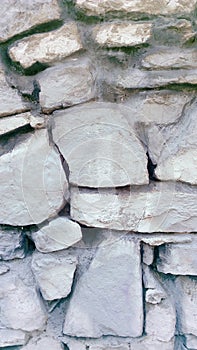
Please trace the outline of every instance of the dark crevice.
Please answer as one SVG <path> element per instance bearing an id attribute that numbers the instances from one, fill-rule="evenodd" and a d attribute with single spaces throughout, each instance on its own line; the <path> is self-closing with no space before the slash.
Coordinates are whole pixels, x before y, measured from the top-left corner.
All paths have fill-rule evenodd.
<path id="1" fill-rule="evenodd" d="M 148 153 L 148 151 L 146 154 L 148 159 L 147 168 L 149 176 L 149 179 L 153 181 L 161 181 L 157 179 L 155 175 L 155 169 L 157 166 L 157 164 L 153 164 L 153 163 Z"/>
<path id="2" fill-rule="evenodd" d="M 142 282 L 142 288 L 143 296 L 142 294 L 143 300 L 143 327 L 142 336 L 145 336 L 146 334 L 146 330 L 145 332 L 146 328 L 146 290 L 144 285 L 143 274 L 143 244 L 141 241 L 140 245 L 141 259 L 141 266 Z"/>

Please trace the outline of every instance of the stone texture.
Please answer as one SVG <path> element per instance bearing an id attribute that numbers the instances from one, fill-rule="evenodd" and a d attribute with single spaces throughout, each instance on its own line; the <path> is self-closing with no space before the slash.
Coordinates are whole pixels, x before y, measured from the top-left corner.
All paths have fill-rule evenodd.
<path id="1" fill-rule="evenodd" d="M 170 342 L 165 342 L 156 340 L 151 337 L 147 336 L 149 337 L 145 337 L 140 340 L 131 342 L 130 346 L 130 350 L 154 350 L 158 349 L 167 350 L 174 350 L 174 340 L 168 341 Z"/>
<path id="2" fill-rule="evenodd" d="M 96 26 L 94 29 L 93 34 L 95 42 L 101 46 L 112 47 L 120 47 L 133 46 L 143 44 L 149 40 L 151 36 L 152 24 L 148 22 L 141 23 L 137 23 L 133 22 L 134 23 L 107 23 L 100 26 Z"/>
<path id="3" fill-rule="evenodd" d="M 47 337 L 41 337 L 37 339 L 35 339 L 29 343 L 24 347 L 23 346 L 22 350 L 43 350 L 47 349 L 52 350 L 63 350 L 64 348 L 62 344 L 57 340 L 54 338 L 50 336 L 45 336 Z"/>
<path id="4" fill-rule="evenodd" d="M 9 54 L 12 60 L 20 63 L 23 68 L 27 68 L 31 67 L 34 63 L 38 62 L 43 63 L 50 63 L 55 61 L 59 61 L 72 54 L 82 49 L 82 45 L 77 26 L 74 22 L 69 22 L 64 25 L 59 29 L 47 33 L 35 34 L 19 41 L 14 44 L 9 50 Z"/>
<path id="5" fill-rule="evenodd" d="M 41 292 L 44 299 L 49 300 L 64 298 L 70 293 L 73 281 L 74 274 L 77 264 L 77 260 L 75 256 L 68 253 L 65 250 L 64 252 L 60 252 L 45 254 L 35 252 L 32 259 L 32 269 Z"/>
<path id="6" fill-rule="evenodd" d="M 141 14 L 156 15 L 172 15 L 178 13 L 188 13 L 194 10 L 196 5 L 196 0 L 191 0 L 188 4 L 188 1 L 186 0 L 171 1 L 163 0 L 159 2 L 156 0 L 149 0 L 145 2 L 142 0 L 138 0 L 134 2 L 131 0 L 116 0 L 112 1 L 104 0 L 103 1 L 97 0 L 76 0 L 76 7 L 82 10 L 88 15 L 103 15 L 109 12 L 119 12 L 121 11 L 127 13 Z"/>
<path id="7" fill-rule="evenodd" d="M 193 234 L 190 233 L 189 235 L 187 234 L 177 234 L 173 232 L 169 233 L 171 234 L 161 234 L 163 233 L 158 234 L 154 234 L 148 235 L 150 234 L 137 235 L 137 236 L 140 240 L 141 241 L 153 247 L 162 245 L 168 243 L 184 243 L 184 244 L 192 242 L 195 237 L 196 237 L 195 233 Z"/>
<path id="8" fill-rule="evenodd" d="M 24 258 L 26 253 L 27 245 L 26 240 L 23 233 L 21 229 L 6 227 L 8 228 L 0 228 L 0 260 L 9 260 L 19 258 Z"/>
<path id="9" fill-rule="evenodd" d="M 130 111 L 119 104 L 103 103 L 96 102 L 64 111 L 54 113 L 53 139 L 68 164 L 70 173 L 69 176 L 69 182 L 75 185 L 91 187 L 112 187 L 123 186 L 131 184 L 139 185 L 148 183 L 147 163 L 147 159 L 144 148 L 135 134 L 134 130 L 131 129 L 127 120 Z"/>
<path id="10" fill-rule="evenodd" d="M 30 1 L 24 0 L 7 0 L 3 0 L 3 2 L 0 11 L 0 42 L 5 41 L 16 35 L 26 31 L 38 25 L 52 21 L 60 19 L 60 10 L 57 0 L 34 0 Z"/>
<path id="11" fill-rule="evenodd" d="M 153 36 L 155 40 L 155 41 L 158 45 L 177 46 L 177 44 L 181 45 L 189 43 L 190 41 L 194 39 L 195 41 L 195 31 L 190 20 L 183 19 L 171 18 L 172 19 L 162 22 L 158 21 L 153 30 Z"/>
<path id="12" fill-rule="evenodd" d="M 0 329 L 0 347 L 8 347 L 20 345 L 24 345 L 26 344 L 28 339 L 28 335 L 24 332 L 20 330 L 6 329 Z"/>
<path id="13" fill-rule="evenodd" d="M 142 60 L 142 67 L 150 69 L 150 68 L 155 69 L 178 69 L 176 68 L 192 69 L 197 67 L 197 50 L 195 49 L 188 49 L 182 50 L 177 48 L 175 49 L 163 48 L 149 54 L 145 56 Z"/>
<path id="14" fill-rule="evenodd" d="M 71 188 L 71 217 L 82 224 L 89 226 L 112 229 L 124 231 L 125 230 L 143 232 L 147 233 L 152 232 L 196 232 L 196 226 L 197 209 L 196 205 L 197 195 L 196 188 L 185 185 L 172 183 L 162 183 L 156 182 L 149 185 L 138 188 L 111 190 L 100 189 L 99 191 L 88 189 L 83 189 Z"/>
<path id="15" fill-rule="evenodd" d="M 144 287 L 146 291 L 145 296 L 145 300 L 147 304 L 152 304 L 154 305 L 159 304 L 164 300 L 167 298 L 166 292 L 164 290 L 158 280 L 157 276 L 149 266 L 145 265 L 143 265 L 143 279 Z M 153 332 L 154 332 L 154 327 L 152 328 Z M 173 314 L 174 316 L 174 312 L 173 310 Z"/>
<path id="16" fill-rule="evenodd" d="M 108 245 L 106 241 L 99 248 L 87 271 L 81 277 L 78 281 L 71 299 L 66 316 L 63 332 L 68 335 L 82 337 L 88 337 L 97 338 L 106 335 L 138 337 L 142 334 L 143 322 L 142 287 L 140 261 L 140 247 L 138 243 L 124 239 L 109 240 Z"/>
<path id="17" fill-rule="evenodd" d="M 73 59 L 68 62 L 63 64 L 63 63 L 53 67 L 51 67 L 42 72 L 37 75 L 37 80 L 40 86 L 41 91 L 39 95 L 40 97 L 40 103 L 43 111 L 48 112 L 64 107 L 75 105 L 89 100 L 93 98 L 95 94 L 94 88 L 94 84 L 95 76 L 92 66 L 88 60 Z"/>
<path id="18" fill-rule="evenodd" d="M 33 116 L 30 112 L 25 112 L 27 113 L 23 113 L 11 116 L 8 116 L 4 118 L 0 118 L 0 136 L 1 136 L 7 133 L 12 132 L 22 127 L 29 125 L 33 127 L 34 128 L 40 128 L 44 126 L 44 121 L 41 117 L 37 117 Z"/>
<path id="19" fill-rule="evenodd" d="M 90 346 L 90 350 L 129 350 L 129 345 L 127 344 L 124 344 L 120 345 L 113 345 L 115 346 L 111 345 L 112 346 L 108 345 L 96 345 Z"/>
<path id="20" fill-rule="evenodd" d="M 10 269 L 9 266 L 8 266 L 4 264 L 0 263 L 0 275 L 7 274 L 5 273 L 9 272 Z"/>
<path id="21" fill-rule="evenodd" d="M 48 138 L 46 130 L 37 130 L 37 131 L 25 137 L 23 142 L 19 143 L 12 151 L 1 156 L 0 161 L 0 193 L 4 200 L 0 205 L 1 215 L 0 224 L 19 225 L 21 226 L 40 223 L 50 217 L 55 216 L 65 203 L 65 198 L 67 195 L 67 181 L 61 163 L 59 155 L 53 148 L 49 146 Z"/>
<path id="22" fill-rule="evenodd" d="M 142 250 L 143 262 L 144 263 L 147 265 L 151 265 L 153 263 L 154 257 L 154 248 L 151 246 L 147 244 L 143 244 L 142 246 Z"/>
<path id="23" fill-rule="evenodd" d="M 43 227 L 38 231 L 32 233 L 31 235 L 37 249 L 41 252 L 45 253 L 62 250 L 67 248 L 73 245 L 77 242 L 81 240 L 82 236 L 81 229 L 79 225 L 65 217 L 59 217 L 51 221 L 47 225 Z"/>
<path id="24" fill-rule="evenodd" d="M 187 348 L 196 350 L 197 348 L 197 337 L 190 334 L 186 335 L 186 344 Z"/>

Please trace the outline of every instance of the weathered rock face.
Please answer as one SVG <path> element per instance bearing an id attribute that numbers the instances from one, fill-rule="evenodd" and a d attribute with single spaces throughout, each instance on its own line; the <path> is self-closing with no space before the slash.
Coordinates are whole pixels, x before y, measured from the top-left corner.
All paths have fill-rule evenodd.
<path id="1" fill-rule="evenodd" d="M 0 329 L 0 347 L 4 348 L 5 347 L 15 346 L 20 345 L 20 346 L 26 344 L 28 340 L 28 337 L 26 333 L 20 330 L 6 329 Z"/>
<path id="2" fill-rule="evenodd" d="M 76 24 L 71 22 L 66 24 L 59 29 L 48 33 L 38 34 L 33 35 L 24 39 L 20 40 L 9 49 L 9 54 L 12 60 L 20 63 L 23 68 L 27 68 L 31 67 L 34 63 L 38 62 L 43 63 L 49 63 L 61 60 L 70 55 L 82 49 L 82 45 Z"/>
<path id="3" fill-rule="evenodd" d="M 16 115 L 12 116 L 3 118 L 0 118 L 0 136 L 1 136 L 10 132 L 12 132 L 16 130 L 25 126 L 31 125 L 33 127 L 43 127 L 41 126 L 45 123 L 44 122 L 41 117 L 35 117 L 29 112 L 25 112 L 27 113 L 23 113 Z"/>
<path id="4" fill-rule="evenodd" d="M 23 350 L 39 350 L 48 349 L 59 350 L 63 350 L 63 346 L 60 342 L 53 338 L 48 336 L 46 337 L 39 338 L 32 342 L 28 343 L 29 344 L 21 349 Z"/>
<path id="5" fill-rule="evenodd" d="M 27 247 L 26 240 L 22 231 L 15 228 L 11 229 L 8 227 L 6 228 L 0 228 L 0 260 L 9 260 L 19 258 L 24 258 L 25 256 L 26 251 Z"/>

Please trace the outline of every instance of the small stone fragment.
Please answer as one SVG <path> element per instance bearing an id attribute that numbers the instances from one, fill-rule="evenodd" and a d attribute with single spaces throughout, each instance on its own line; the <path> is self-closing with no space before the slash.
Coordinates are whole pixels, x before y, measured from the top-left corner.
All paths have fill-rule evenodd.
<path id="1" fill-rule="evenodd" d="M 29 125 L 36 128 L 36 126 L 38 123 L 38 119 L 31 114 L 30 112 L 25 112 L 27 113 L 22 113 L 17 115 L 9 116 L 4 118 L 0 118 L 0 136 L 5 134 L 16 130 L 22 127 Z M 43 124 L 43 120 L 40 118 L 39 122 Z"/>
<path id="2" fill-rule="evenodd" d="M 94 39 L 99 46 L 114 47 L 120 47 L 133 46 L 143 44 L 149 40 L 151 36 L 152 24 L 148 22 L 138 23 L 132 22 L 134 23 L 110 23 L 95 27 L 93 33 Z"/>
<path id="3" fill-rule="evenodd" d="M 143 244 L 143 256 L 142 254 L 143 258 L 143 262 L 147 265 L 151 265 L 153 263 L 154 257 L 154 248 L 151 246 L 147 244 Z"/>
<path id="4" fill-rule="evenodd" d="M 32 238 L 35 244 L 37 249 L 41 252 L 46 253 L 60 250 L 68 248 L 76 243 L 81 240 L 82 236 L 81 229 L 79 225 L 65 217 L 59 217 L 51 221 L 50 221 L 48 225 L 43 227 L 38 231 L 32 233 Z"/>
<path id="5" fill-rule="evenodd" d="M 22 350 L 47 350 L 45 349 L 52 350 L 63 350 L 64 348 L 63 346 L 59 341 L 55 339 L 50 336 L 45 336 L 47 337 L 43 337 L 36 339 L 34 339 L 28 343 L 25 347 L 22 347 Z"/>
<path id="6" fill-rule="evenodd" d="M 197 348 L 197 336 L 191 335 L 192 334 L 187 334 L 185 335 L 186 341 L 186 345 L 188 349 L 191 349 L 196 350 Z"/>
<path id="7" fill-rule="evenodd" d="M 195 239 L 195 234 L 183 234 L 183 233 L 180 235 L 173 232 L 169 234 L 153 234 L 149 235 L 149 234 L 138 235 L 139 239 L 143 242 L 151 246 L 160 246 L 167 243 L 188 243 L 192 242 L 193 239 Z"/>
<path id="8" fill-rule="evenodd" d="M 70 293 L 73 281 L 74 274 L 77 264 L 77 260 L 75 256 L 68 253 L 66 251 L 62 252 L 58 252 L 49 254 L 44 254 L 37 252 L 34 253 L 32 261 L 32 270 L 35 276 L 37 282 L 41 291 L 43 298 L 47 300 L 51 300 L 65 298 Z"/>
<path id="9" fill-rule="evenodd" d="M 0 263 L 0 275 L 7 274 L 5 273 L 9 272 L 10 269 L 9 266 L 8 266 L 4 264 Z"/>
<path id="10" fill-rule="evenodd" d="M 25 345 L 27 342 L 29 337 L 28 336 L 26 333 L 20 330 L 6 329 L 0 329 L 0 348 L 9 347 L 21 345 Z"/>
<path id="11" fill-rule="evenodd" d="M 152 304 L 158 304 L 162 302 L 162 300 L 166 299 L 166 293 L 161 286 L 161 285 L 156 277 L 155 273 L 147 266 L 145 265 L 143 265 L 143 278 L 144 286 L 146 289 L 145 299 L 147 303 Z"/>
<path id="12" fill-rule="evenodd" d="M 59 61 L 72 54 L 82 49 L 82 45 L 77 26 L 74 22 L 69 22 L 64 25 L 59 29 L 50 32 L 32 35 L 15 43 L 9 50 L 9 54 L 12 60 L 20 63 L 23 68 L 27 68 L 31 67 L 34 63 L 38 62 L 43 63 L 50 63 L 55 61 Z"/>
<path id="13" fill-rule="evenodd" d="M 26 240 L 24 235 L 21 229 L 16 228 L 4 227 L 0 227 L 0 260 L 10 260 L 14 259 L 19 258 L 21 259 L 25 257 L 27 247 L 26 246 Z"/>

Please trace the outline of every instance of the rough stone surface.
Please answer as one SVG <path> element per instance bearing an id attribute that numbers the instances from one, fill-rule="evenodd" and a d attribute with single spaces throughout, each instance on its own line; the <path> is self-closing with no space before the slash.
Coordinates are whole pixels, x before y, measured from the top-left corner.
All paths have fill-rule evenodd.
<path id="1" fill-rule="evenodd" d="M 26 31 L 38 25 L 52 21 L 60 19 L 60 9 L 57 0 L 35 0 L 31 1 L 23 0 L 8 0 L 4 0 L 0 9 L 0 41 L 2 42 L 7 40 L 16 35 Z"/>
<path id="2" fill-rule="evenodd" d="M 197 348 L 197 337 L 190 334 L 186 335 L 186 344 L 187 348 L 196 350 Z"/>
<path id="3" fill-rule="evenodd" d="M 42 350 L 46 349 L 53 350 L 62 350 L 64 349 L 62 344 L 58 341 L 52 337 L 48 336 L 44 337 L 42 337 L 34 340 L 29 343 L 24 347 L 23 346 L 22 350 Z"/>
<path id="4" fill-rule="evenodd" d="M 35 244 L 37 249 L 41 252 L 45 253 L 62 250 L 67 248 L 71 246 L 77 242 L 81 240 L 82 236 L 81 229 L 79 225 L 65 217 L 59 217 L 51 221 L 47 225 L 43 227 L 38 231 L 32 233 L 32 238 Z"/>
<path id="5" fill-rule="evenodd" d="M 34 253 L 32 261 L 32 269 L 44 299 L 49 300 L 64 298 L 70 293 L 73 281 L 73 278 L 77 263 L 76 257 L 64 251 L 65 252 L 59 252 L 46 254 L 38 253 L 39 252 Z"/>
<path id="6" fill-rule="evenodd" d="M 103 0 L 102 2 L 99 0 L 76 0 L 76 6 L 80 9 L 86 12 L 87 15 L 103 15 L 109 12 L 118 12 L 120 11 L 128 13 L 140 13 L 144 14 L 145 13 L 151 15 L 170 15 L 178 13 L 189 13 L 195 9 L 196 1 L 192 0 L 188 3 L 188 1 L 186 0 L 171 1 L 163 0 L 159 2 L 156 0 L 149 0 L 145 2 L 142 0 L 138 0 L 134 2 L 131 0 L 117 0 L 113 1 Z"/>
<path id="7" fill-rule="evenodd" d="M 142 248 L 143 250 L 143 262 L 147 265 L 151 265 L 153 263 L 154 257 L 154 248 L 151 246 L 147 244 L 143 244 Z"/>
<path id="8" fill-rule="evenodd" d="M 140 265 L 139 244 L 132 241 L 122 239 L 114 241 L 109 240 L 109 244 L 100 247 L 97 252 L 87 271 L 82 275 L 77 284 L 70 302 L 65 321 L 63 332 L 68 335 L 73 335 L 78 334 L 78 337 L 100 337 L 107 334 L 126 337 L 125 336 L 133 337 L 142 335 L 143 322 L 142 299 L 142 286 Z M 117 265 L 114 263 L 118 261 Z"/>
<path id="9" fill-rule="evenodd" d="M 77 59 L 73 59 L 66 63 L 51 67 L 42 72 L 37 75 L 37 80 L 40 86 L 41 91 L 40 94 L 40 102 L 43 112 L 49 112 L 59 108 L 66 107 L 78 104 L 89 100 L 93 98 L 95 94 L 94 89 L 94 85 L 95 75 L 92 67 L 89 61 Z"/>
<path id="10" fill-rule="evenodd" d="M 26 344 L 28 339 L 28 335 L 24 332 L 19 330 L 7 329 L 0 329 L 0 347 L 8 347 L 20 345 L 24 345 Z"/>
<path id="11" fill-rule="evenodd" d="M 195 232 L 196 228 L 197 206 L 196 208 L 197 193 L 195 188 L 180 184 L 170 183 L 153 183 L 148 186 L 138 188 L 134 188 L 121 190 L 110 190 L 106 191 L 105 189 L 97 191 L 88 189 L 83 189 L 71 188 L 71 215 L 73 219 L 85 225 L 90 226 L 120 230 L 125 230 L 143 232 Z"/>
<path id="12" fill-rule="evenodd" d="M 10 269 L 9 266 L 6 265 L 2 263 L 0 263 L 0 275 L 2 275 L 8 272 L 9 272 Z"/>
<path id="13" fill-rule="evenodd" d="M 117 345 L 112 346 L 114 345 L 111 346 L 107 345 L 109 346 L 102 345 L 90 346 L 90 350 L 129 350 L 129 348 L 127 344 L 121 344 L 123 345 L 119 345 L 115 346 Z"/>
<path id="14" fill-rule="evenodd" d="M 35 117 L 29 112 L 25 112 L 27 113 L 23 113 L 11 116 L 8 116 L 4 118 L 0 118 L 0 136 L 1 136 L 10 132 L 12 132 L 18 129 L 28 125 L 32 126 L 34 128 L 42 128 L 40 127 L 44 126 L 44 122 L 42 118 L 40 117 Z"/>
<path id="15" fill-rule="evenodd" d="M 27 247 L 26 240 L 22 231 L 22 230 L 15 228 L 11 229 L 13 228 L 6 227 L 8 228 L 0 228 L 0 260 L 9 260 L 19 258 L 24 258 L 26 253 Z"/>
<path id="16" fill-rule="evenodd" d="M 67 196 L 67 181 L 61 163 L 59 155 L 53 148 L 49 146 L 47 134 L 45 130 L 38 130 L 15 147 L 12 152 L 4 154 L 0 159 L 0 193 L 4 200 L 0 205 L 1 213 L 0 223 L 11 225 L 27 225 L 40 223 L 48 218 L 56 215 L 65 202 L 64 196 Z"/>
<path id="17" fill-rule="evenodd" d="M 134 132 L 129 126 L 127 119 L 130 111 L 118 104 L 102 103 L 89 103 L 89 104 L 64 111 L 54 113 L 53 139 L 68 164 L 70 173 L 69 178 L 70 183 L 75 185 L 91 187 L 112 187 L 123 186 L 132 184 L 139 185 L 148 183 L 147 164 L 147 159 L 145 150 Z"/>
<path id="18" fill-rule="evenodd" d="M 12 60 L 20 63 L 24 69 L 31 67 L 34 63 L 38 62 L 43 63 L 50 63 L 55 61 L 59 61 L 72 54 L 82 49 L 82 45 L 77 26 L 74 22 L 69 22 L 61 27 L 61 28 L 48 33 L 37 34 L 30 36 L 15 43 L 9 50 L 9 54 Z"/>
<path id="19" fill-rule="evenodd" d="M 148 22 L 142 23 L 117 23 L 103 24 L 105 25 L 95 27 L 93 33 L 94 39 L 96 43 L 102 46 L 110 47 L 133 46 L 143 44 L 149 40 L 151 36 L 152 24 Z"/>

